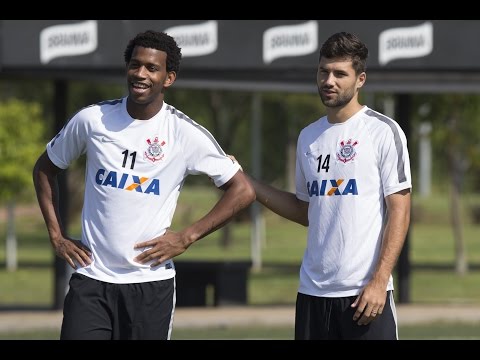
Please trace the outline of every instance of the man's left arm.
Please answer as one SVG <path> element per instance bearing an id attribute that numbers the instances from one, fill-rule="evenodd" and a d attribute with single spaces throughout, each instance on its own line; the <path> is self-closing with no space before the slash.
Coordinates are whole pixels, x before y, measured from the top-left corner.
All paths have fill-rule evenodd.
<path id="1" fill-rule="evenodd" d="M 182 231 L 180 232 L 184 238 L 187 245 L 189 246 L 194 242 L 204 237 L 220 228 L 233 218 L 239 212 L 250 205 L 255 199 L 255 191 L 251 183 L 242 171 L 238 171 L 227 183 L 220 187 L 224 192 L 219 200 L 209 212 L 205 216 Z"/>
<path id="2" fill-rule="evenodd" d="M 184 229 L 178 232 L 168 231 L 163 235 L 149 241 L 136 244 L 134 248 L 152 247 L 140 254 L 133 260 L 143 263 L 153 260 L 152 267 L 156 266 L 167 260 L 179 255 L 185 251 L 190 245 L 218 229 L 224 225 L 236 215 L 240 211 L 250 205 L 255 199 L 255 192 L 253 186 L 243 172 L 239 170 L 227 183 L 220 187 L 224 192 L 219 200 L 207 214 L 200 219 Z"/>
<path id="3" fill-rule="evenodd" d="M 388 216 L 386 225 L 384 230 L 381 251 L 372 279 L 363 290 L 361 294 L 353 305 L 358 307 L 353 319 L 356 320 L 360 318 L 358 325 L 367 324 L 383 312 L 386 300 L 386 290 L 388 282 L 403 247 L 410 223 L 411 196 L 410 189 L 406 189 L 390 195 L 385 198 L 388 210 Z"/>

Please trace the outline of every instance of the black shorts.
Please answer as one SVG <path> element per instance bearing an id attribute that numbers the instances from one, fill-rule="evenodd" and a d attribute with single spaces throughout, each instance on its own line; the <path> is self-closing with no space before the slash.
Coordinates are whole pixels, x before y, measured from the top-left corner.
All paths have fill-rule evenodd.
<path id="1" fill-rule="evenodd" d="M 106 340 L 137 339 L 148 340 L 158 339 L 169 340 L 171 335 L 175 302 L 175 278 L 165 280 L 141 283 L 123 284 L 116 284 L 99 281 L 74 272 L 71 277 L 69 284 L 69 290 L 64 301 L 63 316 L 60 340 L 67 340 L 77 339 L 82 340 Z"/>
<path id="2" fill-rule="evenodd" d="M 295 326 L 295 340 L 398 340 L 398 334 L 396 313 L 393 295 L 393 291 L 387 291 L 386 296 L 386 302 L 382 314 L 377 316 L 375 320 L 366 325 L 359 325 L 352 319 L 356 309 L 349 306 L 356 300 L 357 296 L 336 298 L 318 297 L 298 293 L 296 303 Z"/>

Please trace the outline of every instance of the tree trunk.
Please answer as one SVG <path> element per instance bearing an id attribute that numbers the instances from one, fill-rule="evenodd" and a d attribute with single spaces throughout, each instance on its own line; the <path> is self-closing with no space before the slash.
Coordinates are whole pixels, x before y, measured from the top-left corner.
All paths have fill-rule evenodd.
<path id="1" fill-rule="evenodd" d="M 13 200 L 8 202 L 7 207 L 7 226 L 6 249 L 6 267 L 7 271 L 11 272 L 16 271 L 18 266 L 17 251 L 17 241 L 15 227 L 15 203 Z"/>
<path id="2" fill-rule="evenodd" d="M 229 148 L 230 138 L 228 134 L 230 130 L 230 119 L 224 104 L 224 95 L 219 91 L 214 90 L 210 92 L 210 100 L 214 127 L 217 139 L 222 144 L 225 149 Z M 231 231 L 231 224 L 229 223 L 220 228 L 219 246 L 227 250 L 232 244 Z M 223 194 L 219 194 L 220 197 Z"/>
<path id="3" fill-rule="evenodd" d="M 459 153 L 458 145 L 456 139 L 458 119 L 457 115 L 455 113 L 450 120 L 450 141 L 448 142 L 450 176 L 451 186 L 451 216 L 452 226 L 455 248 L 455 272 L 459 275 L 465 275 L 468 271 L 468 264 L 466 254 L 466 248 L 463 236 L 461 209 L 460 199 L 461 193 L 461 185 L 463 177 L 464 167 L 462 162 L 462 158 Z"/>
<path id="4" fill-rule="evenodd" d="M 295 193 L 296 189 L 295 188 L 295 175 L 296 153 L 296 146 L 297 136 L 295 126 L 295 119 L 287 119 L 288 134 L 286 150 L 286 155 L 287 161 L 286 168 L 287 190 L 288 191 Z"/>

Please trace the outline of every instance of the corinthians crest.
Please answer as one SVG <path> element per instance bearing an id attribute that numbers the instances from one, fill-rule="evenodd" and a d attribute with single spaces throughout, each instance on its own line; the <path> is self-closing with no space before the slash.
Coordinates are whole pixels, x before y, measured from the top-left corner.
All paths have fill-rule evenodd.
<path id="1" fill-rule="evenodd" d="M 157 135 L 152 142 L 151 138 L 146 140 L 148 146 L 147 150 L 144 153 L 144 157 L 154 163 L 163 159 L 164 155 L 162 148 L 163 145 L 165 145 L 165 141 L 159 142 Z"/>
<path id="2" fill-rule="evenodd" d="M 358 141 L 352 141 L 352 139 L 349 139 L 346 143 L 342 140 L 340 143 L 340 148 L 337 152 L 337 159 L 345 163 L 351 160 L 353 160 L 357 153 L 356 152 L 355 147 L 358 143 Z"/>

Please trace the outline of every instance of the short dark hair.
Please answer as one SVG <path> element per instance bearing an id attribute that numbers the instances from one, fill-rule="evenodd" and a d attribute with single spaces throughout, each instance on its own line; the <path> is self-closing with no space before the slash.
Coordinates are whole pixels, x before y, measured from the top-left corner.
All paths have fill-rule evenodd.
<path id="1" fill-rule="evenodd" d="M 328 38 L 321 47 L 320 52 L 319 60 L 323 57 L 330 59 L 338 58 L 351 59 L 353 67 L 357 75 L 366 71 L 366 61 L 368 57 L 368 49 L 364 43 L 354 34 L 346 32 L 338 32 Z"/>
<path id="2" fill-rule="evenodd" d="M 167 56 L 166 67 L 167 72 L 174 71 L 178 74 L 180 65 L 180 61 L 182 56 L 181 51 L 173 37 L 164 32 L 159 32 L 151 30 L 147 30 L 147 31 L 137 34 L 134 38 L 130 40 L 125 50 L 124 55 L 126 65 L 130 62 L 134 48 L 137 46 L 154 49 L 166 52 Z"/>

